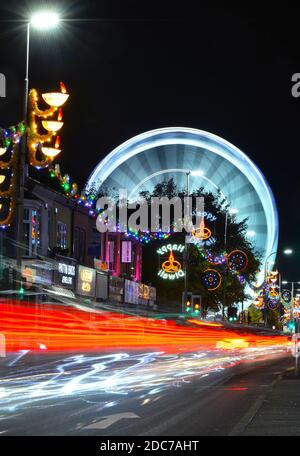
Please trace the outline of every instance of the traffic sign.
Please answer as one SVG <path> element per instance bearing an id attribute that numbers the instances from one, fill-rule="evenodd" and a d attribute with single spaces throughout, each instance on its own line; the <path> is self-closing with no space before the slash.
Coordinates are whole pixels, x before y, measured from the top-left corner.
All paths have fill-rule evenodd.
<path id="1" fill-rule="evenodd" d="M 292 335 L 292 339 L 291 350 L 293 356 L 297 358 L 299 357 L 300 353 L 300 333 L 296 333 Z"/>

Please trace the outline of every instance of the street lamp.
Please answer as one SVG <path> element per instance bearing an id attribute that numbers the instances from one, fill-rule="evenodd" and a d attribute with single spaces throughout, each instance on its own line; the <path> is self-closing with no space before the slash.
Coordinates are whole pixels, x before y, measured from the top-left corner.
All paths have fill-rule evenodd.
<path id="1" fill-rule="evenodd" d="M 185 236 L 185 266 L 184 287 L 184 297 L 182 305 L 182 312 L 183 314 L 185 308 L 185 304 L 187 300 L 188 284 L 188 251 L 187 236 Z M 188 199 L 187 200 L 187 212 L 189 215 L 189 204 L 190 184 L 190 176 L 195 177 L 200 177 L 204 175 L 204 172 L 201 170 L 193 170 L 195 171 L 188 170 L 190 171 L 186 171 L 186 194 Z"/>
<path id="2" fill-rule="evenodd" d="M 60 17 L 59 16 L 56 12 L 52 11 L 40 11 L 33 14 L 30 20 L 30 24 L 34 27 L 38 29 L 42 29 L 45 30 L 53 28 L 57 26 L 60 21 Z"/>
<path id="3" fill-rule="evenodd" d="M 293 281 L 282 281 L 283 286 L 284 285 L 291 284 L 291 321 L 294 317 L 294 297 L 295 285 L 299 285 L 300 283 L 300 281 L 297 282 Z M 296 328 L 295 326 L 295 332 L 297 332 Z"/>
<path id="4" fill-rule="evenodd" d="M 25 76 L 24 99 L 23 113 L 24 125 L 27 130 L 28 123 L 28 109 L 29 87 L 29 72 L 30 38 L 30 26 L 44 30 L 56 27 L 59 21 L 59 16 L 52 11 L 45 11 L 36 13 L 32 16 L 26 27 L 27 31 L 26 36 L 26 57 Z M 23 234 L 24 204 L 24 191 L 25 179 L 26 147 L 27 135 L 25 134 L 22 139 L 21 144 L 19 157 L 18 190 L 18 219 L 19 223 L 17 225 L 17 247 L 16 264 L 18 273 L 21 274 L 22 252 Z"/>
<path id="5" fill-rule="evenodd" d="M 224 250 L 226 254 L 227 246 L 227 235 L 228 219 L 228 215 L 237 215 L 240 211 L 236 208 L 228 208 L 227 206 L 226 211 L 225 220 L 224 239 Z M 226 272 L 226 263 L 224 263 L 224 273 L 223 292 L 223 298 L 222 315 L 223 320 L 225 316 L 226 292 L 227 279 Z"/>

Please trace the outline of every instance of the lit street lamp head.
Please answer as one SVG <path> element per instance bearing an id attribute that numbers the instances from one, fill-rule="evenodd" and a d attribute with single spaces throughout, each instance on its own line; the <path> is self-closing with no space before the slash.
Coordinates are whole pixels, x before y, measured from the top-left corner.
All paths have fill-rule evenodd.
<path id="1" fill-rule="evenodd" d="M 293 254 L 293 250 L 291 249 L 286 249 L 285 251 L 284 249 L 284 254 L 287 255 L 292 255 Z"/>
<path id="2" fill-rule="evenodd" d="M 196 177 L 200 177 L 204 175 L 204 172 L 201 170 L 194 170 L 196 171 L 192 171 L 190 172 L 191 176 Z"/>
<path id="3" fill-rule="evenodd" d="M 40 29 L 48 29 L 55 28 L 58 24 L 60 20 L 58 14 L 52 11 L 41 11 L 34 14 L 33 15 L 30 20 L 30 24 L 34 27 Z"/>

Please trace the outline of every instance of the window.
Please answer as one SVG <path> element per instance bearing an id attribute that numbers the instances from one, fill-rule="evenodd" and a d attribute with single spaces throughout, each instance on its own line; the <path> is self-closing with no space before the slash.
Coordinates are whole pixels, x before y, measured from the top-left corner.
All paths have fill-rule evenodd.
<path id="1" fill-rule="evenodd" d="M 67 225 L 64 223 L 59 221 L 57 224 L 57 247 L 61 248 L 62 249 L 67 249 Z"/>
<path id="2" fill-rule="evenodd" d="M 23 240 L 25 251 L 23 256 L 33 256 L 37 254 L 40 249 L 41 245 L 41 227 L 40 214 L 39 210 L 31 208 L 24 208 L 23 231 Z"/>
<path id="3" fill-rule="evenodd" d="M 86 248 L 86 234 L 85 230 L 76 227 L 74 231 L 74 257 L 79 261 L 84 261 L 85 254 Z"/>

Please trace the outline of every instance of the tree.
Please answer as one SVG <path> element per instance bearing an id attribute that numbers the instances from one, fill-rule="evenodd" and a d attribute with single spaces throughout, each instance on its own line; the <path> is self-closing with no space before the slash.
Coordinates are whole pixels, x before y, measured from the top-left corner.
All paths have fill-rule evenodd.
<path id="1" fill-rule="evenodd" d="M 250 324 L 257 325 L 263 322 L 263 312 L 252 304 L 252 305 L 249 306 L 248 311 L 248 320 Z"/>
<path id="2" fill-rule="evenodd" d="M 226 295 L 226 306 L 230 306 L 236 303 L 246 301 L 249 297 L 246 293 L 246 285 L 252 285 L 256 280 L 256 275 L 259 269 L 261 260 L 259 252 L 255 251 L 254 247 L 246 235 L 248 218 L 238 222 L 235 215 L 230 215 L 228 211 L 229 206 L 219 190 L 215 193 L 207 191 L 201 186 L 189 196 L 204 197 L 205 212 L 212 214 L 213 218 L 204 220 L 211 232 L 215 242 L 203 249 L 189 244 L 188 275 L 188 290 L 201 295 L 204 308 L 217 310 L 221 307 L 224 291 Z M 161 246 L 162 240 L 153 240 L 143 248 L 143 283 L 151 283 L 157 287 L 158 295 L 180 303 L 184 286 L 183 280 L 173 281 L 163 281 L 157 274 L 160 267 L 159 259 L 155 252 Z M 183 201 L 186 195 L 184 190 L 178 188 L 173 178 L 166 181 L 161 182 L 154 187 L 153 191 L 142 191 L 139 196 L 144 198 L 148 203 L 149 213 L 148 218 L 150 222 L 151 208 L 151 198 L 156 197 L 160 198 L 165 197 L 171 199 L 177 196 Z M 227 254 L 235 250 L 241 250 L 247 255 L 248 263 L 246 270 L 239 274 L 235 273 L 227 267 L 226 262 L 212 265 L 208 254 L 213 257 Z M 203 282 L 203 277 L 207 269 L 212 269 L 220 274 L 222 278 L 220 285 L 215 291 L 209 291 Z M 116 188 L 107 189 L 102 185 L 97 196 L 108 195 L 115 201 L 118 209 L 119 203 Z M 170 240 L 174 243 L 184 243 L 186 232 L 171 233 Z M 224 251 L 224 235 L 226 216 L 227 218 L 227 252 Z M 183 266 L 184 261 L 183 254 L 177 258 Z M 129 209 L 128 216 L 133 212 Z M 193 205 L 196 199 L 193 198 Z"/>
<path id="3" fill-rule="evenodd" d="M 246 301 L 249 297 L 244 289 L 246 284 L 251 285 L 256 279 L 256 275 L 260 266 L 260 256 L 246 236 L 247 228 L 247 219 L 237 221 L 236 216 L 228 214 L 228 207 L 220 192 L 214 193 L 206 191 L 201 187 L 192 193 L 194 197 L 204 197 L 205 211 L 214 215 L 213 221 L 205 220 L 205 224 L 209 227 L 214 237 L 214 243 L 207 248 L 201 249 L 193 245 L 189 245 L 188 290 L 201 295 L 206 308 L 219 309 L 223 299 L 223 292 L 226 291 L 226 306 L 230 306 L 236 303 Z M 224 255 L 224 235 L 226 214 L 227 212 L 227 253 L 237 250 L 241 250 L 246 253 L 248 260 L 247 268 L 243 273 L 243 284 L 241 280 L 241 276 L 229 270 L 226 264 L 212 265 L 205 254 L 205 250 L 214 256 Z M 162 282 L 155 269 L 145 267 L 144 272 L 144 280 L 151 282 L 157 286 L 159 295 L 175 298 L 181 301 L 183 286 L 183 281 Z M 142 192 L 141 195 L 150 203 L 151 197 L 166 197 L 171 198 L 178 195 L 182 200 L 186 193 L 178 189 L 174 180 L 170 179 L 169 181 L 157 184 L 152 192 Z M 214 291 L 208 291 L 202 280 L 206 269 L 215 269 L 222 277 L 221 287 Z M 155 241 L 145 247 L 144 252 L 145 265 L 153 263 L 153 252 L 160 241 Z M 172 241 L 184 243 L 185 233 L 174 233 L 171 237 Z"/>

